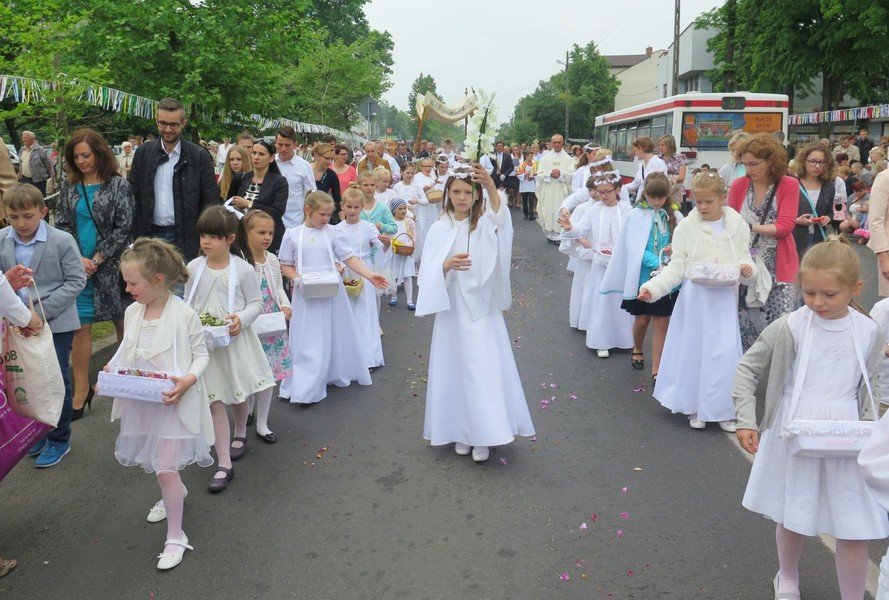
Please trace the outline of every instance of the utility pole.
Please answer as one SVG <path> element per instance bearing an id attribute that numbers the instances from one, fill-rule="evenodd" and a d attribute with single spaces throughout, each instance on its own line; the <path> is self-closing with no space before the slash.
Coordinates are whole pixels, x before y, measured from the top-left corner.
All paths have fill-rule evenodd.
<path id="1" fill-rule="evenodd" d="M 565 73 L 565 143 L 568 144 L 569 137 L 569 82 L 568 78 L 569 76 L 568 72 L 569 66 L 570 52 L 566 50 Z"/>
<path id="2" fill-rule="evenodd" d="M 672 92 L 671 96 L 679 93 L 678 89 L 679 77 L 679 63 L 680 41 L 680 0 L 675 0 L 674 32 L 673 55 Z"/>

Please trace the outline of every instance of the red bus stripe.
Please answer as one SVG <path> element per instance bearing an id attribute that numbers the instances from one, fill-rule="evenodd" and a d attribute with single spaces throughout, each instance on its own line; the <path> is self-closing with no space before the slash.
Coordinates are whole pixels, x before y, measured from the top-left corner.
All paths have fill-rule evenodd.
<path id="1" fill-rule="evenodd" d="M 674 109 L 713 107 L 721 108 L 722 104 L 722 99 L 714 99 L 712 100 L 679 100 L 668 102 L 643 109 L 639 109 L 607 117 L 603 119 L 603 124 L 607 124 L 627 120 L 631 118 L 646 115 L 651 115 L 670 112 Z M 788 108 L 789 102 L 785 101 L 767 100 L 749 100 L 745 103 L 747 107 L 758 108 Z M 726 111 L 729 112 L 740 112 L 738 111 Z"/>

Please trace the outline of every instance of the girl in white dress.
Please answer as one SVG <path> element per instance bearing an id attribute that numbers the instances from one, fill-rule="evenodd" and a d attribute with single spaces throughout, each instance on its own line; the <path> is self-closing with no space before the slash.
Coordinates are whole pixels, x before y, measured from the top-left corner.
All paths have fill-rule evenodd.
<path id="1" fill-rule="evenodd" d="M 268 250 L 274 238 L 275 222 L 269 214 L 260 210 L 251 210 L 246 213 L 240 224 L 239 243 L 245 252 L 245 258 L 253 267 L 260 289 L 263 305 L 262 314 L 283 313 L 286 322 L 293 316 L 290 301 L 285 290 L 278 258 Z M 286 333 L 279 335 L 264 335 L 259 337 L 265 355 L 273 372 L 275 381 L 279 382 L 290 376 L 292 369 L 292 362 L 288 337 Z M 265 442 L 271 444 L 276 443 L 278 437 L 268 428 L 268 420 L 273 393 L 262 392 L 251 396 L 251 412 L 255 412 L 255 427 L 257 435 Z"/>
<path id="2" fill-rule="evenodd" d="M 686 278 L 686 267 L 692 263 L 740 265 L 740 283 L 750 284 L 755 267 L 749 251 L 750 228 L 735 210 L 724 205 L 725 187 L 717 172 L 700 173 L 692 182 L 692 193 L 696 208 L 678 225 L 673 240 L 671 261 L 657 276 L 641 286 L 638 299 L 647 302 L 657 301 L 681 283 L 682 291 L 676 303 L 664 345 L 664 354 L 653 396 L 665 407 L 676 413 L 688 415 L 690 427 L 703 430 L 708 422 L 719 422 L 723 431 L 734 432 L 735 409 L 731 396 L 735 370 L 742 355 L 738 313 L 738 283 L 720 286 L 697 283 Z"/>
<path id="3" fill-rule="evenodd" d="M 407 307 L 408 310 L 415 310 L 414 298 L 413 294 L 414 290 L 413 279 L 416 274 L 416 269 L 413 255 L 396 254 L 394 246 L 390 245 L 390 266 L 396 287 L 396 291 L 390 295 L 389 306 L 397 306 L 397 285 L 403 283 Z M 417 235 L 415 222 L 406 216 L 407 208 L 406 202 L 399 197 L 390 202 L 389 206 L 398 229 L 391 239 L 401 245 L 414 247 Z"/>
<path id="4" fill-rule="evenodd" d="M 428 201 L 421 185 L 415 178 L 415 167 L 411 164 L 407 163 L 402 170 L 402 179 L 397 183 L 392 188 L 398 198 L 405 200 L 408 205 L 408 216 L 416 222 L 419 217 L 419 207 L 424 204 L 428 205 Z"/>
<path id="5" fill-rule="evenodd" d="M 432 172 L 435 162 L 430 158 L 425 158 L 420 161 L 420 172 L 416 174 L 414 181 L 418 184 L 424 195 L 425 204 L 421 198 L 415 208 L 419 241 L 415 254 L 415 261 L 419 265 L 421 261 L 424 240 L 433 223 L 440 217 L 442 204 L 433 193 L 432 200 L 426 195 L 436 190 L 436 175 Z"/>
<path id="6" fill-rule="evenodd" d="M 351 187 L 343 193 L 341 205 L 345 219 L 336 225 L 336 229 L 342 231 L 347 241 L 351 245 L 354 256 L 366 265 L 373 265 L 377 256 L 384 256 L 384 246 L 380 239 L 380 232 L 370 223 L 360 218 L 364 198 L 361 190 L 356 187 Z M 385 365 L 375 287 L 364 284 L 358 297 L 349 297 L 355 318 L 360 346 L 367 349 L 368 368 L 377 368 Z M 347 269 L 346 274 L 347 279 L 359 277 Z"/>
<path id="7" fill-rule="evenodd" d="M 135 301 L 126 311 L 124 323 L 124 338 L 118 350 L 105 367 L 105 371 L 121 369 L 142 369 L 170 374 L 175 385 L 167 392 L 163 403 L 116 398 L 112 410 L 112 421 L 120 418 L 120 432 L 115 445 L 115 457 L 124 466 L 141 466 L 146 472 L 155 474 L 163 497 L 149 512 L 148 522 L 167 520 L 166 542 L 157 564 L 159 570 L 171 569 L 181 562 L 185 549 L 192 549 L 182 528 L 186 489 L 178 472 L 193 462 L 205 467 L 213 464 L 209 446 L 213 444 L 213 428 L 203 375 L 209 363 L 209 357 L 200 320 L 194 310 L 170 292 L 173 286 L 182 284 L 189 278 L 180 253 L 171 245 L 161 240 L 140 238 L 121 256 L 121 273 L 127 289 Z"/>
<path id="8" fill-rule="evenodd" d="M 572 235 L 570 225 L 576 226 L 594 205 L 597 198 L 593 177 L 584 183 L 583 190 L 587 197 L 587 201 L 576 207 L 568 219 L 563 219 L 570 227 L 562 233 L 559 251 L 569 256 L 569 263 L 568 270 L 573 273 L 572 282 L 569 298 L 569 326 L 584 331 L 586 330 L 586 320 L 581 324 L 583 293 L 584 286 L 592 263 L 590 255 L 594 252 L 585 236 Z"/>
<path id="9" fill-rule="evenodd" d="M 433 445 L 454 444 L 458 455 L 472 454 L 474 461 L 481 462 L 489 458 L 489 447 L 511 443 L 516 435 L 531 436 L 534 430 L 502 312 L 511 305 L 510 276 L 512 225 L 508 209 L 504 208 L 492 179 L 481 165 L 474 164 L 471 171 L 457 172 L 446 183 L 444 205 L 445 215 L 432 226 L 426 241 L 426 258 L 420 266 L 417 316 L 435 314 L 429 361 L 424 436 Z M 482 188 L 487 190 L 489 198 L 487 210 L 482 195 Z M 474 191 L 469 177 L 477 186 Z"/>
<path id="10" fill-rule="evenodd" d="M 873 405 L 879 403 L 878 376 L 884 345 L 877 325 L 860 311 L 854 299 L 862 290 L 861 267 L 857 254 L 844 240 L 834 238 L 811 248 L 804 257 L 798 274 L 805 306 L 769 325 L 742 359 L 737 370 L 733 394 L 737 411 L 737 436 L 743 449 L 756 455 L 742 505 L 775 521 L 779 568 L 773 584 L 777 598 L 799 598 L 799 562 L 805 537 L 826 534 L 836 537 L 836 572 L 842 600 L 859 600 L 864 597 L 868 560 L 868 540 L 889 537 L 887 514 L 875 501 L 855 458 L 802 457 L 792 453 L 785 429 L 792 420 L 854 420 L 875 418 Z M 765 414 L 757 432 L 755 413 L 760 382 L 765 386 Z"/>
<path id="11" fill-rule="evenodd" d="M 239 226 L 238 218 L 221 206 L 205 208 L 196 225 L 203 255 L 188 264 L 189 279 L 185 291 L 186 300 L 204 319 L 211 317 L 228 321 L 229 344 L 215 347 L 212 351 L 205 379 L 213 419 L 218 466 L 208 488 L 213 493 L 226 489 L 234 474 L 232 462 L 246 455 L 246 431 L 249 412 L 248 398 L 256 394 L 256 404 L 261 406 L 272 393 L 275 379 L 258 338 L 250 326 L 263 310 L 262 297 L 253 267 L 232 251 L 240 252 L 236 239 Z M 234 435 L 231 440 L 227 406 L 231 406 L 234 417 Z"/>
<path id="12" fill-rule="evenodd" d="M 590 265 L 581 292 L 579 327 L 586 331 L 586 344 L 588 348 L 596 350 L 598 358 L 609 358 L 611 348 L 627 349 L 633 346 L 632 330 L 633 317 L 621 307 L 621 297 L 616 294 L 600 294 L 599 290 L 615 246 L 632 209 L 629 203 L 619 201 L 620 175 L 615 171 L 596 171 L 590 179 L 599 201 L 586 211 L 578 221 L 561 219 L 564 239 L 573 239 L 583 250 L 579 257 L 578 270 L 584 263 Z"/>
<path id="13" fill-rule="evenodd" d="M 376 182 L 374 197 L 376 201 L 384 206 L 388 207 L 392 199 L 398 197 L 395 191 L 391 188 L 392 182 L 392 176 L 389 170 L 383 167 L 376 167 L 373 172 Z"/>
<path id="14" fill-rule="evenodd" d="M 293 363 L 293 375 L 282 385 L 281 396 L 290 399 L 290 403 L 311 404 L 319 402 L 326 397 L 328 384 L 346 388 L 353 380 L 362 385 L 371 385 L 372 381 L 368 369 L 368 348 L 361 345 L 355 318 L 341 278 L 335 295 L 327 297 L 304 298 L 298 288 L 294 288 L 293 301 L 294 314 L 289 325 Z M 306 218 L 304 224 L 288 230 L 285 235 L 279 256 L 284 276 L 295 281 L 300 273 L 337 271 L 337 262 L 343 263 L 359 276 L 363 277 L 379 288 L 389 286 L 385 277 L 371 271 L 355 256 L 354 249 L 343 229 L 338 229 L 328 224 L 334 205 L 332 198 L 324 192 L 316 191 L 307 195 L 305 206 Z"/>

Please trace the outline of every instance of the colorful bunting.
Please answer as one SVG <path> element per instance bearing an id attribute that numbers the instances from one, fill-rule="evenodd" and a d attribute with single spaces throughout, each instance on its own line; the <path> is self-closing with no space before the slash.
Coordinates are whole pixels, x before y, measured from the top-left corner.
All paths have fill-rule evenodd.
<path id="1" fill-rule="evenodd" d="M 810 124 L 830 123 L 856 120 L 889 118 L 889 104 L 876 105 L 819 112 L 788 115 L 788 123 L 790 126 Z"/>

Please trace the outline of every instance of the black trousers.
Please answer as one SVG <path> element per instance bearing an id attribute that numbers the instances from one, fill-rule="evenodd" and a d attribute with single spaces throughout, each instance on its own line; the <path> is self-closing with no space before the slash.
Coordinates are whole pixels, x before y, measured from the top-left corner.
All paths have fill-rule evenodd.
<path id="1" fill-rule="evenodd" d="M 522 207 L 525 218 L 530 219 L 536 215 L 537 203 L 536 193 L 532 192 L 521 192 L 522 203 Z"/>

